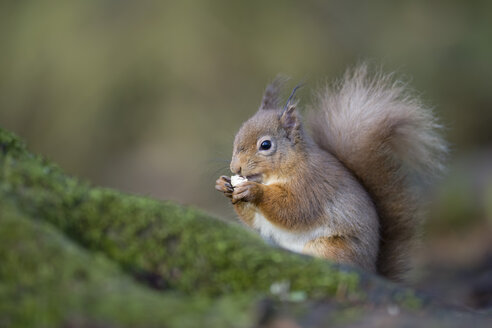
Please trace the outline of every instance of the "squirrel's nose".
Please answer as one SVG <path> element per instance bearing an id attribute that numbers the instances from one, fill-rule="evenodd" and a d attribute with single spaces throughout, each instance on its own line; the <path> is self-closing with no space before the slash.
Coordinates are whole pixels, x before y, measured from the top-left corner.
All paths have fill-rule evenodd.
<path id="1" fill-rule="evenodd" d="M 236 174 L 241 175 L 242 168 L 241 167 L 237 162 L 238 161 L 233 160 L 230 165 L 230 169 L 232 173 Z"/>

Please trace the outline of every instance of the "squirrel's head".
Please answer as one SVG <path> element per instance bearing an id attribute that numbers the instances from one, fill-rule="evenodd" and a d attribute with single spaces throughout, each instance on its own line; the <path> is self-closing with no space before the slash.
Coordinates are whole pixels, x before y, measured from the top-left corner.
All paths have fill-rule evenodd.
<path id="1" fill-rule="evenodd" d="M 306 140 L 301 123 L 301 118 L 296 108 L 296 104 L 290 101 L 297 87 L 294 91 L 284 107 L 279 106 L 279 95 L 281 83 L 279 78 L 267 87 L 258 112 L 243 124 L 236 136 L 234 141 L 233 154 L 230 168 L 233 173 L 244 176 L 253 181 L 262 182 L 277 178 L 283 175 L 282 171 L 287 172 L 301 160 L 300 156 L 305 153 Z"/>

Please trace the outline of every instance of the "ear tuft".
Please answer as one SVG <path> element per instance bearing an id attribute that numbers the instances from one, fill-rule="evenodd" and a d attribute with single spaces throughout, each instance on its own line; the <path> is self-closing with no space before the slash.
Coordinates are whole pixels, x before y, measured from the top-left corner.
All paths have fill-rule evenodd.
<path id="1" fill-rule="evenodd" d="M 282 87 L 287 79 L 281 76 L 277 76 L 272 83 L 269 84 L 266 89 L 259 109 L 261 110 L 278 109 L 280 102 L 280 95 Z"/>
<path id="2" fill-rule="evenodd" d="M 299 131 L 301 124 L 299 115 L 296 110 L 296 105 L 292 104 L 283 111 L 280 117 L 280 121 L 282 126 L 287 132 L 289 136 L 291 136 L 295 134 Z"/>

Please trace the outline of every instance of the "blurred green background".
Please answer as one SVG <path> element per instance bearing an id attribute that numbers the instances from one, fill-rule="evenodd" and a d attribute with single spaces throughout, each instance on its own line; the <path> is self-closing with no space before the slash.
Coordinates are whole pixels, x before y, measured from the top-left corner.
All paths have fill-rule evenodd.
<path id="1" fill-rule="evenodd" d="M 474 283 L 492 272 L 492 1 L 487 1 L 217 1 L 118 1 L 114 0 L 84 1 L 31 1 L 0 1 L 0 125 L 15 132 L 25 139 L 32 150 L 48 156 L 68 172 L 104 186 L 197 206 L 228 219 L 234 219 L 231 205 L 214 190 L 214 181 L 221 174 L 227 174 L 233 138 L 241 123 L 257 109 L 265 85 L 279 73 L 291 76 L 293 83 L 303 80 L 308 84 L 300 93 L 301 105 L 310 102 L 312 89 L 340 76 L 346 68 L 362 60 L 383 66 L 385 71 L 396 71 L 416 89 L 427 104 L 434 107 L 446 128 L 445 134 L 451 145 L 448 173 L 435 190 L 429 193 L 430 217 L 424 231 L 424 243 L 417 256 L 414 280 L 423 288 L 440 295 L 460 297 L 470 304 L 477 301 Z"/>

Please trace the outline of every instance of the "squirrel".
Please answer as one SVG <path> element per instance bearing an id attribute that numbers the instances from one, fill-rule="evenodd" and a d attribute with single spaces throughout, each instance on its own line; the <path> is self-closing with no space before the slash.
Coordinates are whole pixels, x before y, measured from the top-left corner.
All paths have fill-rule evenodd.
<path id="1" fill-rule="evenodd" d="M 441 127 L 430 110 L 408 91 L 406 85 L 395 80 L 391 74 L 376 73 L 371 75 L 366 64 L 348 70 L 342 79 L 333 85 L 329 85 L 319 94 L 307 120 L 310 134 L 305 128 L 295 100 L 291 102 L 295 89 L 284 107 L 279 104 L 283 81 L 277 79 L 267 87 L 258 111 L 243 124 L 235 137 L 230 168 L 232 172 L 248 179 L 234 187 L 229 177 L 223 176 L 217 179 L 215 188 L 230 199 L 240 219 L 247 225 L 258 231 L 263 237 L 286 249 L 355 266 L 397 281 L 402 280 L 409 267 L 409 255 L 421 220 L 419 195 L 421 182 L 438 175 L 442 170 L 447 147 L 439 132 Z"/>

